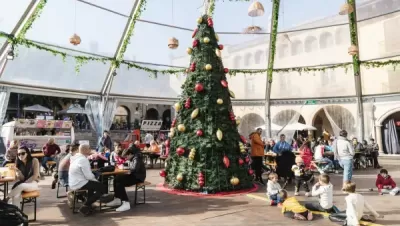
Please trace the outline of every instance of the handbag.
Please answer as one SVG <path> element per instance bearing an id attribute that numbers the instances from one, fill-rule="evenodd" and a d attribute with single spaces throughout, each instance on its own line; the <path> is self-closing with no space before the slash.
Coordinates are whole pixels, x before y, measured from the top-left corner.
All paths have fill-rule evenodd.
<path id="1" fill-rule="evenodd" d="M 0 201 L 0 226 L 15 226 L 19 225 L 28 226 L 28 216 L 21 211 L 17 206 L 8 204 L 2 201 Z"/>

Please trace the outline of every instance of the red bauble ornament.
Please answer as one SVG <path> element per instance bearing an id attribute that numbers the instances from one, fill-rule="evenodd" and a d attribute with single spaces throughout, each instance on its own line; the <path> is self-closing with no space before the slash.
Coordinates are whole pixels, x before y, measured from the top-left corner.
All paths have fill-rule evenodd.
<path id="1" fill-rule="evenodd" d="M 199 83 L 198 82 L 195 86 L 195 91 L 200 92 L 204 90 L 203 84 Z"/>
<path id="2" fill-rule="evenodd" d="M 192 37 L 193 38 L 194 38 L 198 31 L 197 27 L 193 32 Z"/>
<path id="3" fill-rule="evenodd" d="M 246 163 L 249 163 L 250 162 L 250 158 L 248 157 L 246 157 L 245 160 Z"/>
<path id="4" fill-rule="evenodd" d="M 225 80 L 221 80 L 221 85 L 226 88 L 228 87 L 228 82 Z"/>
<path id="5" fill-rule="evenodd" d="M 199 174 L 199 177 L 203 177 L 204 179 L 204 175 L 201 171 Z"/>
<path id="6" fill-rule="evenodd" d="M 229 158 L 225 155 L 224 154 L 223 161 L 223 162 L 226 168 L 229 168 L 230 164 L 230 162 Z"/>
<path id="7" fill-rule="evenodd" d="M 196 64 L 194 61 L 190 66 L 190 68 L 189 68 L 191 72 L 194 72 L 196 68 Z"/>
<path id="8" fill-rule="evenodd" d="M 219 50 L 223 50 L 224 46 L 221 44 L 219 45 L 218 46 Z"/>
<path id="9" fill-rule="evenodd" d="M 165 145 L 168 149 L 170 146 L 170 140 L 168 138 L 165 142 Z"/>
<path id="10" fill-rule="evenodd" d="M 246 144 L 247 142 L 246 138 L 242 135 L 240 137 L 242 143 Z"/>
<path id="11" fill-rule="evenodd" d="M 176 153 L 180 156 L 181 156 L 185 153 L 185 149 L 181 147 L 179 147 L 176 149 Z"/>
<path id="12" fill-rule="evenodd" d="M 160 176 L 162 177 L 166 177 L 166 171 L 165 170 L 161 170 L 159 173 Z"/>
<path id="13" fill-rule="evenodd" d="M 191 98 L 188 98 L 185 103 L 185 108 L 188 109 L 190 108 L 191 102 Z"/>
<path id="14" fill-rule="evenodd" d="M 226 73 L 224 74 L 229 73 L 229 69 L 228 68 L 224 68 L 224 73 Z"/>
<path id="15" fill-rule="evenodd" d="M 207 23 L 209 27 L 213 27 L 213 22 L 212 18 L 208 18 L 207 21 Z"/>
<path id="16" fill-rule="evenodd" d="M 205 183 L 203 182 L 205 181 L 199 181 L 199 186 L 203 187 Z"/>
<path id="17" fill-rule="evenodd" d="M 241 158 L 240 157 L 238 161 L 239 165 L 243 165 L 244 164 L 244 160 Z"/>
<path id="18" fill-rule="evenodd" d="M 229 116 L 231 121 L 235 121 L 236 120 L 235 116 L 233 112 L 229 112 Z"/>
<path id="19" fill-rule="evenodd" d="M 176 123 L 176 118 L 174 118 L 171 124 L 171 127 L 175 127 Z"/>
<path id="20" fill-rule="evenodd" d="M 193 48 L 194 48 L 198 46 L 199 42 L 198 40 L 194 40 L 192 44 Z"/>
<path id="21" fill-rule="evenodd" d="M 200 129 L 196 131 L 196 135 L 199 136 L 203 136 L 203 131 Z"/>
<path id="22" fill-rule="evenodd" d="M 249 175 L 253 175 L 254 173 L 255 172 L 251 169 L 248 170 Z"/>

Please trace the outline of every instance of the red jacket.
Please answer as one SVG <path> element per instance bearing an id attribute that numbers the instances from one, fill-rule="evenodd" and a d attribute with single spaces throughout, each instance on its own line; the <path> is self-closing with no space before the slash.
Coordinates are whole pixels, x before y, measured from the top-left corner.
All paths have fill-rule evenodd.
<path id="1" fill-rule="evenodd" d="M 376 185 L 380 191 L 381 188 L 382 190 L 384 186 L 391 186 L 392 188 L 392 189 L 396 187 L 396 183 L 394 181 L 389 174 L 386 178 L 382 177 L 379 173 L 377 176 L 376 183 Z"/>
<path id="2" fill-rule="evenodd" d="M 60 147 L 56 144 L 48 144 L 46 143 L 42 150 L 43 150 L 44 155 L 47 157 L 49 157 L 53 155 L 57 154 L 61 152 Z"/>

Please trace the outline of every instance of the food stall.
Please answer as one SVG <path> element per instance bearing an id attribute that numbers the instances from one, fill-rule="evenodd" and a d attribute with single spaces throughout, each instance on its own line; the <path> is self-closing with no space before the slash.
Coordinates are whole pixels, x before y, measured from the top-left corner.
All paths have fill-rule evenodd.
<path id="1" fill-rule="evenodd" d="M 9 147 L 11 140 L 18 140 L 20 144 L 25 146 L 36 151 L 41 149 L 48 140 L 50 138 L 54 138 L 56 144 L 61 145 L 59 146 L 70 144 L 74 139 L 74 129 L 72 125 L 72 121 L 55 120 L 35 119 L 16 119 L 15 121 L 9 122 L 3 125 L 1 133 L 1 136 L 6 147 Z"/>

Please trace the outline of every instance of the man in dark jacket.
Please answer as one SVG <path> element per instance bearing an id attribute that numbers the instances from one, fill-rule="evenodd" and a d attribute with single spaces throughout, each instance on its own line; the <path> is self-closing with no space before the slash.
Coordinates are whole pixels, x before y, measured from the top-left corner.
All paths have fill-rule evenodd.
<path id="1" fill-rule="evenodd" d="M 111 138 L 108 131 L 106 129 L 103 133 L 103 136 L 100 142 L 100 148 L 102 149 L 106 148 L 110 150 L 111 153 L 113 151 L 113 147 Z"/>
<path id="2" fill-rule="evenodd" d="M 116 206 L 121 205 L 115 211 L 121 212 L 126 211 L 130 209 L 130 204 L 125 188 L 145 181 L 146 175 L 146 169 L 145 164 L 143 161 L 142 155 L 139 148 L 135 145 L 131 145 L 128 149 L 123 152 L 122 156 L 128 160 L 127 163 L 130 169 L 130 174 L 117 175 L 114 180 L 114 185 L 115 199 L 111 202 L 106 204 L 109 206 Z"/>

